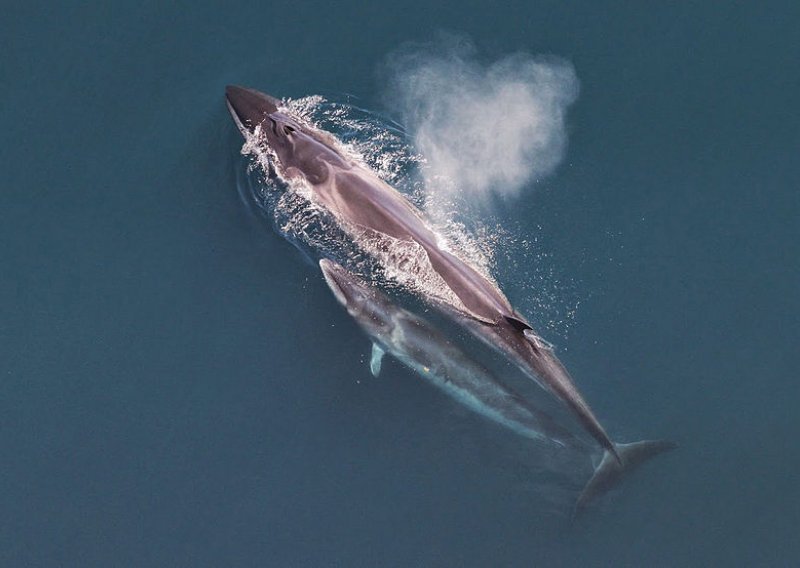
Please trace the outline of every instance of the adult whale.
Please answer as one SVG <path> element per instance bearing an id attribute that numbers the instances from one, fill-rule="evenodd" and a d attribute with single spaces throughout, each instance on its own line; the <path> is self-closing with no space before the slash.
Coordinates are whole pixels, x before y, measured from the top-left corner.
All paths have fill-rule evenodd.
<path id="1" fill-rule="evenodd" d="M 236 124 L 246 139 L 274 157 L 274 165 L 280 176 L 289 181 L 303 181 L 308 185 L 313 202 L 330 212 L 341 226 L 355 238 L 378 238 L 385 250 L 408 244 L 421 248 L 433 274 L 450 293 L 443 296 L 427 298 L 466 327 L 478 337 L 507 356 L 529 376 L 565 403 L 595 440 L 620 463 L 623 463 L 615 446 L 550 346 L 537 335 L 525 318 L 516 311 L 498 287 L 469 263 L 440 246 L 441 239 L 424 220 L 421 212 L 402 195 L 367 168 L 349 158 L 339 150 L 333 136 L 314 128 L 288 113 L 277 99 L 255 90 L 238 86 L 227 86 L 226 91 L 227 105 Z"/>

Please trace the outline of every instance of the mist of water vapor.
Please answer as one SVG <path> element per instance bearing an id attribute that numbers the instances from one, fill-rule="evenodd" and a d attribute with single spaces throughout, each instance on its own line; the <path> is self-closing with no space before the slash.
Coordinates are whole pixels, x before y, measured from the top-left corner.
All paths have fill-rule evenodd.
<path id="1" fill-rule="evenodd" d="M 578 95 L 578 81 L 573 68 L 568 62 L 552 57 L 535 57 L 526 53 L 515 53 L 488 64 L 479 61 L 474 45 L 462 37 L 447 36 L 434 43 L 409 45 L 394 53 L 388 60 L 390 79 L 389 103 L 401 111 L 403 120 L 421 155 L 429 202 L 438 203 L 488 205 L 496 198 L 513 198 L 535 181 L 553 172 L 564 155 L 567 139 L 565 120 L 567 110 Z"/>

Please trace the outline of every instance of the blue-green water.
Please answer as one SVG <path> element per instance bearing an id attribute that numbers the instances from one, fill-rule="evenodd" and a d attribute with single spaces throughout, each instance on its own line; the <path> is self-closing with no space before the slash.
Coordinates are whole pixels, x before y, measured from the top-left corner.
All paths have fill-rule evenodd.
<path id="1" fill-rule="evenodd" d="M 0 564 L 10 566 L 269 566 L 792 565 L 800 561 L 796 528 L 800 522 L 797 355 L 799 262 L 800 12 L 794 4 L 649 6 L 614 3 L 561 4 L 385 3 L 350 5 L 146 2 L 105 6 L 5 5 L 0 20 L 0 377 Z M 543 269 L 514 265 L 515 251 L 501 250 L 506 272 L 496 274 L 518 304 L 520 274 L 544 274 L 542 295 L 555 313 L 576 312 L 553 331 L 566 363 L 607 428 L 618 438 L 669 437 L 682 448 L 652 464 L 574 526 L 550 511 L 552 499 L 529 484 L 524 445 L 459 409 L 395 364 L 376 382 L 365 368 L 370 346 L 333 300 L 314 268 L 288 243 L 253 220 L 238 196 L 241 141 L 223 105 L 224 85 L 239 82 L 282 96 L 353 93 L 363 107 L 389 113 L 384 61 L 407 40 L 428 40 L 440 29 L 458 30 L 472 39 L 487 62 L 517 51 L 560 56 L 573 64 L 581 91 L 568 113 L 568 149 L 560 168 L 496 212 L 518 239 L 538 239 Z"/>

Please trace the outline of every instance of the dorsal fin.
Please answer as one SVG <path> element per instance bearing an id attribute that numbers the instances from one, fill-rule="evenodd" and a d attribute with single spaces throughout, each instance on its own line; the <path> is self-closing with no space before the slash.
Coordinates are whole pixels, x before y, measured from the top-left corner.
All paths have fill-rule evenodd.
<path id="1" fill-rule="evenodd" d="M 504 316 L 505 320 L 515 329 L 520 332 L 524 332 L 526 330 L 532 330 L 531 326 L 523 321 L 517 318 L 509 316 Z"/>

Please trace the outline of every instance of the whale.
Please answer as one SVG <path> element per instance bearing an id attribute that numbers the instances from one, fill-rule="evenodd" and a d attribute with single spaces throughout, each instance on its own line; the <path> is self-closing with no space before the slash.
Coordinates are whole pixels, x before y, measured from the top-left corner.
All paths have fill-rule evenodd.
<path id="1" fill-rule="evenodd" d="M 384 356 L 389 355 L 466 408 L 529 439 L 562 447 L 586 450 L 586 444 L 565 428 L 559 425 L 554 418 L 493 375 L 486 367 L 477 362 L 427 320 L 400 306 L 388 296 L 337 263 L 327 259 L 321 259 L 319 265 L 325 280 L 333 295 L 372 342 L 370 372 L 377 377 L 380 373 Z"/>
<path id="2" fill-rule="evenodd" d="M 530 440 L 551 444 L 558 449 L 572 450 L 596 459 L 595 453 L 586 443 L 556 421 L 550 414 L 528 400 L 495 376 L 485 367 L 473 359 L 427 320 L 399 306 L 397 302 L 344 267 L 328 259 L 320 259 L 319 265 L 325 280 L 333 295 L 372 342 L 369 370 L 376 378 L 380 373 L 384 356 L 389 355 L 466 408 Z M 621 462 L 617 461 L 608 451 L 604 451 L 595 470 L 576 500 L 573 509 L 573 518 L 582 514 L 593 501 L 607 492 L 649 459 L 677 447 L 674 443 L 662 440 L 647 440 L 625 444 L 615 444 Z"/>
<path id="3" fill-rule="evenodd" d="M 276 174 L 289 183 L 302 183 L 307 189 L 314 204 L 328 212 L 354 240 L 377 240 L 385 262 L 393 262 L 398 256 L 390 253 L 411 245 L 423 259 L 427 270 L 426 277 L 434 277 L 445 293 L 423 298 L 517 365 L 526 375 L 561 401 L 589 434 L 621 465 L 622 461 L 616 447 L 549 343 L 536 333 L 526 318 L 515 310 L 498 285 L 469 262 L 440 244 L 444 241 L 425 219 L 421 211 L 404 196 L 367 167 L 343 152 L 333 135 L 317 128 L 292 113 L 276 98 L 251 88 L 229 85 L 225 91 L 226 104 L 236 125 L 249 144 L 268 156 Z M 391 268 L 396 272 L 404 270 L 401 262 Z"/>

